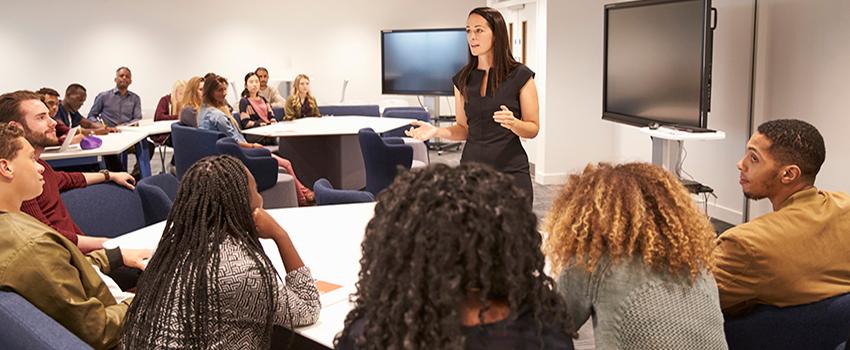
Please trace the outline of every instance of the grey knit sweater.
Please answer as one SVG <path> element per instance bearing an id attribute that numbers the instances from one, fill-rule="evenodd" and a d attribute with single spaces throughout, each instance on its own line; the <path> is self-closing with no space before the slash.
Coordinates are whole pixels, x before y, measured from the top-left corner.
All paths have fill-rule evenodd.
<path id="1" fill-rule="evenodd" d="M 593 317 L 595 343 L 598 350 L 615 349 L 653 349 L 727 349 L 723 327 L 723 318 L 720 308 L 717 288 L 713 276 L 707 272 L 702 273 L 691 283 L 688 275 L 674 276 L 651 269 L 638 258 L 626 258 L 614 264 L 608 259 L 603 259 L 592 274 L 583 267 L 566 268 L 558 279 L 559 289 L 565 300 L 576 331 L 589 317 Z"/>

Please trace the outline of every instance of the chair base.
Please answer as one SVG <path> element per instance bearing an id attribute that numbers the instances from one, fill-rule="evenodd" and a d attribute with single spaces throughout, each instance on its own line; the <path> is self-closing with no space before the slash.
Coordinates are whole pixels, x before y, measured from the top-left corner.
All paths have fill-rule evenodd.
<path id="1" fill-rule="evenodd" d="M 272 187 L 260 193 L 263 199 L 263 208 L 265 209 L 286 208 L 298 206 L 297 196 L 295 182 L 293 177 L 284 173 L 279 173 L 278 176 L 277 183 Z"/>

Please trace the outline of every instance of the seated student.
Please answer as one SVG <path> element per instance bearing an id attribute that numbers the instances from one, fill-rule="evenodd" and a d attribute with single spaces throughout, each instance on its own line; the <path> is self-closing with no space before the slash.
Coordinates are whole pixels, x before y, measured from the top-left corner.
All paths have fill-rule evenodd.
<path id="1" fill-rule="evenodd" d="M 278 108 L 283 108 L 285 101 L 276 87 L 268 85 L 269 79 L 269 73 L 267 69 L 263 67 L 257 67 L 254 72 L 258 77 L 260 85 L 259 90 L 259 95 L 265 98 L 273 107 Z"/>
<path id="2" fill-rule="evenodd" d="M 202 103 L 202 99 L 204 83 L 204 78 L 196 76 L 189 79 L 185 86 L 182 98 L 178 100 L 176 110 L 179 111 L 179 123 L 186 126 L 198 127 L 198 112 Z"/>
<path id="3" fill-rule="evenodd" d="M 248 143 L 239 129 L 238 125 L 225 101 L 227 86 L 227 80 L 221 76 L 213 75 L 206 78 L 204 84 L 203 102 L 199 114 L 199 128 L 221 132 L 234 139 L 244 148 L 263 148 L 262 145 L 255 143 Z M 312 205 L 315 201 L 315 196 L 312 190 L 303 185 L 297 178 L 289 161 L 273 153 L 272 156 L 278 162 L 278 166 L 283 168 L 294 178 L 297 190 L 296 192 L 299 205 Z"/>
<path id="4" fill-rule="evenodd" d="M 21 207 L 23 211 L 59 232 L 85 252 L 101 248 L 106 238 L 102 238 L 85 236 L 81 230 L 72 220 L 60 197 L 60 192 L 108 181 L 112 181 L 130 189 L 134 188 L 134 180 L 128 173 L 113 173 L 106 170 L 93 173 L 84 173 L 55 171 L 48 163 L 39 158 L 45 147 L 60 145 L 55 130 L 56 121 L 48 116 L 48 109 L 41 101 L 39 95 L 28 91 L 18 91 L 0 95 L 0 121 L 20 127 L 24 132 L 24 136 L 35 149 L 36 160 L 44 169 L 44 191 L 36 197 L 25 201 Z"/>
<path id="5" fill-rule="evenodd" d="M 58 123 L 63 124 L 69 127 L 81 126 L 80 132 L 85 135 L 102 135 L 111 132 L 117 132 L 118 129 L 111 127 L 105 127 L 101 124 L 92 122 L 85 118 L 79 111 L 82 106 L 85 102 L 87 98 L 87 93 L 85 87 L 77 83 L 72 83 L 66 88 L 64 98 L 59 101 L 58 109 L 54 117 Z"/>
<path id="6" fill-rule="evenodd" d="M 317 321 L 321 306 L 318 291 L 309 270 L 304 264 L 285 230 L 262 208 L 262 198 L 257 191 L 253 177 L 238 159 L 228 156 L 212 156 L 198 161 L 185 174 L 159 244 L 140 282 L 140 287 L 127 316 L 122 343 L 125 349 L 269 349 L 273 325 L 290 327 L 309 325 Z M 258 238 L 269 238 L 275 241 L 286 271 L 284 283 L 280 283 L 271 262 L 264 252 Z"/>
<path id="7" fill-rule="evenodd" d="M 554 281 L 544 273 L 545 259 L 540 248 L 541 236 L 537 229 L 537 218 L 509 177 L 483 165 L 471 163 L 452 168 L 442 163 L 402 173 L 378 198 L 374 217 L 366 227 L 357 292 L 352 295 L 354 307 L 346 318 L 344 331 L 334 340 L 338 349 L 573 349 L 565 305 L 555 289 Z"/>
<path id="8" fill-rule="evenodd" d="M 570 176 L 561 193 L 554 201 L 544 231 L 549 233 L 545 250 L 552 264 L 553 273 L 560 274 L 558 284 L 566 302 L 575 330 L 592 316 L 596 349 L 727 349 L 716 284 L 711 274 L 710 254 L 714 235 L 711 225 L 694 203 L 685 189 L 673 175 L 659 167 L 642 162 L 613 166 L 608 164 L 590 165 L 581 173 Z"/>
<path id="9" fill-rule="evenodd" d="M 291 95 L 287 97 L 284 109 L 285 115 L 283 120 L 292 120 L 307 117 L 320 117 L 321 115 L 315 98 L 310 93 L 310 78 L 303 74 L 298 74 L 294 80 Z"/>
<path id="10" fill-rule="evenodd" d="M 71 128 L 57 117 L 59 106 L 59 93 L 51 88 L 43 87 L 36 91 L 36 94 L 40 95 L 42 101 L 48 109 L 48 115 L 55 120 L 57 123 L 55 127 L 57 136 L 59 137 L 60 142 L 63 142 L 65 138 Z M 83 133 L 77 133 L 72 141 L 73 144 L 79 144 L 83 137 Z"/>
<path id="11" fill-rule="evenodd" d="M 171 120 L 177 120 L 179 116 L 179 112 L 177 109 L 180 103 L 180 99 L 182 98 L 186 84 L 186 82 L 182 80 L 176 80 L 170 93 L 161 97 L 155 110 L 154 117 L 154 121 Z M 164 144 L 171 146 L 169 134 L 165 134 L 163 135 L 155 135 L 151 136 L 151 140 L 153 140 L 155 144 Z"/>
<path id="12" fill-rule="evenodd" d="M 35 149 L 23 137 L 24 131 L 13 125 L 0 122 L 0 289 L 15 292 L 95 349 L 109 349 L 118 344 L 122 323 L 131 298 L 118 303 L 92 265 L 105 273 L 124 265 L 144 269 L 142 260 L 150 256 L 150 251 L 124 250 L 122 255 L 117 253 L 121 250 L 108 251 L 98 250 L 85 255 L 70 241 L 54 230 L 20 211 L 21 203 L 39 195 L 42 191 L 44 180 L 41 174 L 45 169 L 36 161 Z"/>
<path id="13" fill-rule="evenodd" d="M 242 93 L 242 97 L 239 102 L 240 128 L 245 129 L 269 125 L 269 124 L 278 123 L 271 106 L 264 97 L 258 95 L 259 87 L 259 80 L 255 72 L 250 72 L 245 77 L 245 88 Z M 274 138 L 255 135 L 244 135 L 249 142 L 258 143 L 265 145 L 276 145 L 278 141 Z"/>
<path id="14" fill-rule="evenodd" d="M 725 231 L 718 239 L 713 252 L 717 266 L 716 276 L 720 293 L 721 306 L 726 316 L 737 316 L 747 313 L 754 305 L 761 304 L 783 307 L 811 303 L 850 292 L 850 197 L 847 193 L 823 191 L 815 187 L 815 179 L 825 159 L 824 139 L 814 126 L 799 120 L 773 120 L 761 124 L 749 140 L 744 156 L 737 164 L 740 174 L 740 183 L 746 197 L 750 199 L 769 199 L 774 211 Z"/>

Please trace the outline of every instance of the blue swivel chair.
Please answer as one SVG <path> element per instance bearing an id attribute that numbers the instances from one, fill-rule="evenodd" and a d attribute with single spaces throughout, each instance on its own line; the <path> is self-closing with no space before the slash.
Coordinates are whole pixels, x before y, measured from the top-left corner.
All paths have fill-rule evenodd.
<path id="1" fill-rule="evenodd" d="M 316 205 L 323 205 L 355 203 L 372 202 L 376 200 L 372 193 L 366 191 L 344 190 L 340 190 L 334 189 L 331 183 L 326 178 L 321 178 L 314 183 L 313 190 L 315 191 Z"/>
<path id="2" fill-rule="evenodd" d="M 74 222 L 85 233 L 92 236 L 113 238 L 138 229 L 146 225 L 145 214 L 141 200 L 138 193 L 110 182 L 94 185 L 65 192 L 61 194 L 61 198 Z"/>
<path id="3" fill-rule="evenodd" d="M 136 188 L 138 194 L 141 199 L 145 216 L 146 225 L 148 225 L 162 221 L 166 219 L 171 208 L 176 195 L 179 184 L 176 178 L 170 174 L 162 174 L 140 180 Z"/>
<path id="4" fill-rule="evenodd" d="M 330 115 L 341 116 L 361 116 L 380 117 L 380 109 L 378 105 L 328 105 L 326 106 L 318 106 L 320 114 L 324 116 Z"/>
<path id="5" fill-rule="evenodd" d="M 172 132 L 171 136 L 175 154 L 174 155 L 177 177 L 178 179 L 182 178 L 183 174 L 196 162 L 204 157 L 219 154 L 215 144 L 217 140 L 226 136 L 222 132 L 211 131 L 175 123 L 172 126 Z"/>
<path id="6" fill-rule="evenodd" d="M 22 297 L 14 292 L 0 291 L 0 335 L 0 348 L 7 349 L 52 350 L 64 349 L 73 350 L 91 350 L 92 348 L 53 319 L 45 314 Z"/>
<path id="7" fill-rule="evenodd" d="M 398 171 L 399 166 L 410 169 L 413 159 L 413 150 L 411 146 L 403 144 L 403 140 L 397 138 L 383 139 L 370 128 L 365 128 L 358 131 L 358 137 L 364 162 L 366 174 L 366 186 L 365 190 L 371 193 L 375 196 L 385 188 L 391 184 Z"/>
<path id="8" fill-rule="evenodd" d="M 271 156 L 271 152 L 265 148 L 251 149 L 245 149 L 239 146 L 237 142 L 231 138 L 226 137 L 216 141 L 216 147 L 221 154 L 227 154 L 238 158 L 249 170 L 254 177 L 257 184 L 257 189 L 263 197 L 264 201 L 264 208 L 272 208 L 297 207 L 297 198 L 294 178 L 288 174 L 281 173 L 276 160 Z"/>
<path id="9" fill-rule="evenodd" d="M 850 332 L 850 292 L 810 304 L 781 308 L 765 305 L 756 306 L 753 311 L 746 315 L 735 319 L 727 319 L 724 326 L 727 342 L 730 350 L 743 349 L 769 349 L 773 350 L 790 349 L 835 349 L 838 345 L 847 340 Z"/>

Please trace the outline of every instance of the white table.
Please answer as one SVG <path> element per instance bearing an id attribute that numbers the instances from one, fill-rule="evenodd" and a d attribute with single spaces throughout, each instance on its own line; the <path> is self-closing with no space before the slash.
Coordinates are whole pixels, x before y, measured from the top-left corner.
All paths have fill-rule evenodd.
<path id="1" fill-rule="evenodd" d="M 147 136 L 154 135 L 169 133 L 171 132 L 171 125 L 179 121 L 177 120 L 169 120 L 153 121 L 149 119 L 143 119 L 137 125 L 133 126 L 122 126 L 118 128 L 124 131 L 131 131 L 145 133 Z"/>
<path id="2" fill-rule="evenodd" d="M 281 122 L 267 126 L 243 130 L 244 134 L 272 137 L 277 137 L 279 142 L 279 153 L 291 161 L 297 176 L 308 188 L 319 178 L 327 178 L 336 188 L 351 189 L 360 189 L 365 187 L 365 170 L 357 134 L 361 128 L 371 128 L 378 134 L 409 125 L 412 120 L 400 118 L 388 118 L 353 116 L 327 116 L 319 118 L 306 118 Z"/>
<path id="3" fill-rule="evenodd" d="M 143 132 L 125 131 L 116 133 L 112 133 L 104 135 L 97 135 L 103 142 L 100 148 L 85 150 L 79 148 L 79 145 L 74 145 L 69 149 L 64 152 L 49 149 L 42 152 L 40 158 L 46 161 L 54 161 L 55 166 L 62 166 L 55 161 L 83 158 L 114 155 L 118 155 L 131 147 L 136 146 L 136 154 L 140 167 L 140 172 L 142 177 L 150 176 L 150 165 L 147 146 L 146 148 L 139 142 L 146 138 L 148 134 Z"/>
<path id="4" fill-rule="evenodd" d="M 348 302 L 348 295 L 354 291 L 354 286 L 358 278 L 361 244 L 367 224 L 374 214 L 374 203 L 351 204 L 269 210 L 269 212 L 289 234 L 302 259 L 311 270 L 315 279 L 342 285 L 343 287 L 321 295 L 322 308 L 318 322 L 313 325 L 295 329 L 297 333 L 329 348 L 333 348 L 333 338 L 343 329 L 345 317 L 353 306 Z M 104 242 L 104 247 L 111 248 L 118 246 L 127 249 L 139 248 L 154 249 L 159 242 L 165 223 L 161 222 Z M 261 239 L 264 250 L 281 276 L 285 273 L 280 255 L 273 240 Z"/>

